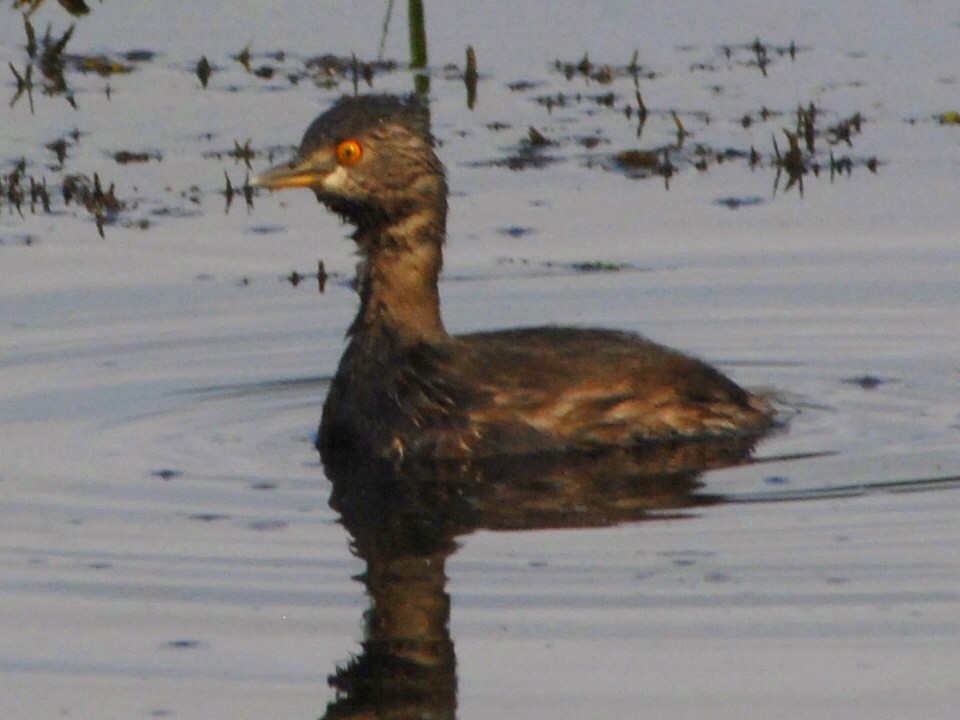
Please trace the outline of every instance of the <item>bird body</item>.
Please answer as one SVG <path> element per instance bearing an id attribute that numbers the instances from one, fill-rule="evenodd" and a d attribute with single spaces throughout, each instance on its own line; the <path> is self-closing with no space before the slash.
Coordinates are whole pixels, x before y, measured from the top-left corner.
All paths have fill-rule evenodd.
<path id="1" fill-rule="evenodd" d="M 447 188 L 443 167 L 434 153 L 424 110 L 417 100 L 369 95 L 343 98 L 309 127 L 296 157 L 253 180 L 265 188 L 310 187 L 324 204 L 357 228 L 353 236 L 362 260 L 358 270 L 359 313 L 348 331 L 349 341 L 325 403 L 319 438 L 320 451 L 350 450 L 386 457 L 464 458 L 577 451 L 721 437 L 758 435 L 771 426 L 773 411 L 767 400 L 745 391 L 712 366 L 628 332 L 558 327 L 524 328 L 451 337 L 441 319 L 438 287 L 446 228 Z"/>

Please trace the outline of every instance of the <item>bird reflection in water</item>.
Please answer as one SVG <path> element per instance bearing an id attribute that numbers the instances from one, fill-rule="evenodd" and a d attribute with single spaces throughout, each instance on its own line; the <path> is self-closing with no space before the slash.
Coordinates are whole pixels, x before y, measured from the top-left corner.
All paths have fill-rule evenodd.
<path id="1" fill-rule="evenodd" d="M 361 577 L 370 600 L 360 653 L 328 677 L 337 695 L 327 708 L 324 718 L 453 719 L 457 710 L 456 654 L 450 631 L 451 598 L 446 589 L 446 560 L 456 551 L 458 538 L 479 530 L 565 529 L 605 527 L 621 523 L 691 516 L 696 508 L 723 503 L 723 496 L 707 493 L 699 477 L 705 470 L 747 463 L 757 437 L 667 444 L 595 454 L 572 454 L 523 458 L 501 458 L 463 464 L 428 461 L 397 464 L 387 460 L 327 452 L 323 456 L 324 468 L 333 485 L 331 503 L 351 537 L 353 550 L 367 565 Z"/>

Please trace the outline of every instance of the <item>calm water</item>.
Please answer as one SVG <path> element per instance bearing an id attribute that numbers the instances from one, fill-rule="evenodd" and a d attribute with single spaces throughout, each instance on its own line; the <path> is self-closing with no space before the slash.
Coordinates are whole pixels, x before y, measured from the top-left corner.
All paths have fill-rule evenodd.
<path id="1" fill-rule="evenodd" d="M 432 122 L 454 195 L 442 293 L 446 325 L 455 332 L 552 322 L 629 328 L 717 363 L 745 385 L 773 389 L 792 415 L 788 428 L 759 444 L 752 462 L 701 473 L 675 470 L 637 481 L 635 466 L 488 469 L 485 478 L 392 478 L 393 494 L 351 492 L 376 470 L 358 464 L 326 475 L 310 443 L 355 303 L 348 232 L 305 192 L 235 198 L 225 214 L 224 171 L 235 185 L 290 149 L 312 117 L 353 86 L 348 60 L 374 61 L 386 4 L 104 1 L 78 21 L 62 55 L 65 89 L 33 63 L 33 114 L 26 92 L 0 113 L 0 662 L 4 715 L 19 718 L 360 717 L 371 708 L 400 717 L 494 717 L 949 718 L 960 699 L 960 372 L 959 125 L 955 125 L 960 9 L 945 1 L 911 11 L 891 2 L 793 3 L 530 3 L 498 9 L 460 1 L 427 6 Z M 1 90 L 12 99 L 30 61 L 22 18 L 6 0 L 0 6 Z M 106 215 L 103 239 L 90 212 L 59 194 L 67 175 L 96 173 L 126 206 Z M 799 107 L 815 106 L 813 153 L 799 138 L 803 192 L 784 163 Z M 41 48 L 48 22 L 54 44 L 73 22 L 62 6 L 47 2 L 31 16 Z M 409 92 L 414 77 L 402 67 L 375 66 L 373 91 Z M 397 3 L 383 57 L 406 59 L 405 3 Z M 467 44 L 478 52 L 480 79 L 475 107 L 468 110 L 462 71 Z M 29 176 L 50 187 L 51 212 L 29 206 Z M 314 273 L 321 258 L 331 276 L 322 295 L 311 278 L 293 288 L 286 275 Z M 21 215 L 10 200 L 8 175 L 25 159 Z M 201 55 L 214 67 L 206 90 L 194 72 Z M 120 151 L 145 154 L 144 162 L 117 163 Z M 250 140 L 250 171 L 234 150 Z M 250 42 L 250 73 L 235 58 Z M 308 61 L 329 52 L 348 65 Z M 639 125 L 637 88 L 649 114 Z M 531 145 L 530 126 L 551 142 Z"/>

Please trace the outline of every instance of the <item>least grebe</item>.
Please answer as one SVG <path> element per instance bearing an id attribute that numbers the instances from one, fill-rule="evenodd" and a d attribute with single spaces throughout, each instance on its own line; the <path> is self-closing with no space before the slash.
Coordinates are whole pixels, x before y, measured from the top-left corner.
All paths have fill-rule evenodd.
<path id="1" fill-rule="evenodd" d="M 357 281 L 361 309 L 348 332 L 349 341 L 325 403 L 318 441 L 321 450 L 356 451 L 398 459 L 406 456 L 459 458 L 573 451 L 760 434 L 772 424 L 773 408 L 764 398 L 744 390 L 714 367 L 629 332 L 549 326 L 450 336 L 441 318 L 438 285 L 446 227 L 448 189 L 443 166 L 436 156 L 425 109 L 420 100 L 381 95 L 343 98 L 309 125 L 295 158 L 256 177 L 252 183 L 268 189 L 311 188 L 321 202 L 357 229 L 353 236 L 360 258 Z"/>

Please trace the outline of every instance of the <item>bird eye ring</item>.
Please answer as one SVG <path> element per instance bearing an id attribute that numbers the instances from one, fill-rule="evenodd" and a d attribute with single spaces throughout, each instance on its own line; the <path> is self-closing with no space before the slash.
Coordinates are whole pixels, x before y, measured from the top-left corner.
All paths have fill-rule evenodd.
<path id="1" fill-rule="evenodd" d="M 356 164 L 361 159 L 363 152 L 361 145 L 355 140 L 350 139 L 340 142 L 337 146 L 335 152 L 337 158 L 341 165 L 349 167 Z"/>

